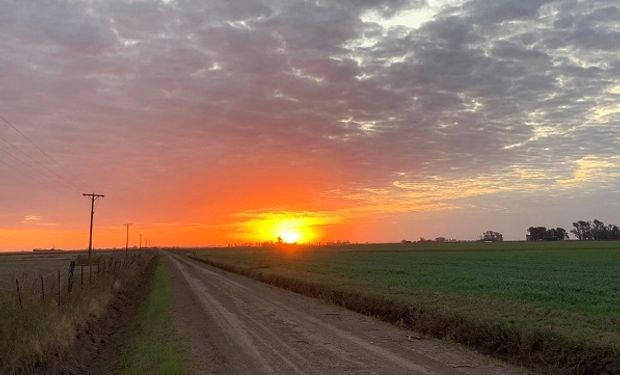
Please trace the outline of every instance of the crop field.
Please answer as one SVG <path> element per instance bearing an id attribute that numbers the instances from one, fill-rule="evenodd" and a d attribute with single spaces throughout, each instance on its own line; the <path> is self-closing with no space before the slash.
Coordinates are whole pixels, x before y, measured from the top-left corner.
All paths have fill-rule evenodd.
<path id="1" fill-rule="evenodd" d="M 620 352 L 620 242 L 564 241 L 560 242 L 534 242 L 355 245 L 311 248 L 301 247 L 212 249 L 194 252 L 194 256 L 208 262 L 286 287 L 286 283 L 304 283 L 325 291 L 331 301 L 441 337 L 446 337 L 501 355 L 517 357 L 519 362 L 574 370 L 580 368 L 598 369 L 608 365 L 617 366 Z M 385 309 L 398 309 L 404 307 L 407 312 L 394 317 Z M 368 306 L 351 300 L 369 299 Z M 377 302 L 389 307 L 376 307 Z"/>
<path id="2" fill-rule="evenodd" d="M 24 253 L 22 254 L 14 254 L 0 255 L 0 288 L 14 288 L 14 283 L 16 278 L 23 279 L 31 279 L 37 276 L 54 272 L 59 269 L 65 270 L 71 260 L 75 260 L 78 254 L 74 253 L 41 254 L 33 253 Z"/>
<path id="3" fill-rule="evenodd" d="M 15 278 L 29 286 L 29 284 L 38 282 L 41 276 L 47 279 L 55 279 L 57 271 L 60 271 L 63 279 L 67 273 L 70 262 L 75 260 L 77 265 L 86 263 L 86 252 L 79 252 L 72 251 L 68 252 L 42 253 L 25 252 L 21 253 L 0 254 L 0 291 L 13 291 L 15 287 Z M 92 260 L 93 264 L 97 263 L 100 257 L 117 254 L 117 252 L 112 251 L 97 251 L 92 256 Z M 85 267 L 84 273 L 88 274 L 89 270 Z"/>

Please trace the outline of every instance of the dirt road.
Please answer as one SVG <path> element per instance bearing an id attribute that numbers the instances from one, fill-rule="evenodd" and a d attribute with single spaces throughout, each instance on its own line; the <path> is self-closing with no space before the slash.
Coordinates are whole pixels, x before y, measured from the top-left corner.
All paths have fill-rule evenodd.
<path id="1" fill-rule="evenodd" d="M 176 301 L 173 323 L 191 354 L 195 371 L 201 374 L 439 374 L 526 374 L 523 370 L 438 340 L 418 337 L 410 332 L 336 306 L 330 305 L 215 268 L 207 266 L 177 254 L 165 253 L 165 262 L 172 278 Z"/>

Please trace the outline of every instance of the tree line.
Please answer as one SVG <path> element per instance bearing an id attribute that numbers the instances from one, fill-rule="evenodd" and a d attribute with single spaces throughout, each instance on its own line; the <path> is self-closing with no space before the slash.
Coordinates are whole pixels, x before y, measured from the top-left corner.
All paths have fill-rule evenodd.
<path id="1" fill-rule="evenodd" d="M 556 241 L 569 239 L 569 233 L 573 234 L 577 240 L 620 240 L 620 228 L 614 224 L 607 224 L 595 218 L 593 221 L 586 221 L 582 220 L 572 223 L 573 227 L 570 232 L 561 227 L 553 228 L 549 228 L 542 226 L 532 226 L 527 229 L 526 240 L 531 241 Z M 499 242 L 503 241 L 503 234 L 493 231 L 486 231 L 480 237 L 480 241 L 487 242 Z"/>
<path id="2" fill-rule="evenodd" d="M 526 236 L 526 240 L 531 241 L 542 241 L 540 240 L 549 241 L 553 241 L 569 239 L 568 233 L 565 229 L 561 227 L 548 229 L 542 225 L 537 227 L 528 227 L 528 233 Z"/>
<path id="3" fill-rule="evenodd" d="M 592 221 L 586 221 L 582 220 L 572 223 L 573 227 L 570 231 L 578 240 L 620 240 L 620 228 L 614 224 L 605 225 L 602 221 L 596 219 Z M 553 241 L 569 239 L 569 233 L 565 229 L 560 227 L 556 228 L 548 228 L 541 226 L 536 227 L 529 227 L 526 237 L 527 241 Z"/>

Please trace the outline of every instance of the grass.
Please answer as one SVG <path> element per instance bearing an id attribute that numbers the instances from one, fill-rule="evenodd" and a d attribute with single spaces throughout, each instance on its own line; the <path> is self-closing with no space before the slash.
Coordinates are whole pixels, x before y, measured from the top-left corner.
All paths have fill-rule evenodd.
<path id="1" fill-rule="evenodd" d="M 146 259 L 138 256 L 128 263 L 123 259 L 110 257 L 105 259 L 108 264 L 116 264 L 93 276 L 91 281 L 86 280 L 82 287 L 78 276 L 71 293 L 67 294 L 66 274 L 62 274 L 61 299 L 58 303 L 58 286 L 54 283 L 55 277 L 46 280 L 46 297 L 43 301 L 38 278 L 32 283 L 22 279 L 21 289 L 22 305 L 18 303 L 14 292 L 0 295 L 0 374 L 27 373 L 57 373 L 62 372 L 60 367 L 70 356 L 75 345 L 78 333 L 83 332 L 92 323 L 105 315 L 117 291 L 130 288 L 145 265 Z"/>
<path id="2" fill-rule="evenodd" d="M 214 249 L 194 253 L 201 260 L 280 286 L 337 303 L 352 309 L 437 336 L 451 339 L 516 362 L 551 373 L 620 373 L 620 242 L 583 242 L 527 242 L 403 245 L 399 244 L 342 246 L 329 248 L 300 248 L 268 249 L 260 248 Z"/>
<path id="3" fill-rule="evenodd" d="M 136 319 L 136 333 L 129 339 L 127 347 L 124 353 L 120 374 L 124 375 L 139 374 L 184 374 L 183 358 L 178 343 L 171 339 L 165 328 L 169 322 L 172 303 L 172 290 L 170 280 L 162 263 L 158 260 L 151 282 L 149 292 L 140 307 Z"/>

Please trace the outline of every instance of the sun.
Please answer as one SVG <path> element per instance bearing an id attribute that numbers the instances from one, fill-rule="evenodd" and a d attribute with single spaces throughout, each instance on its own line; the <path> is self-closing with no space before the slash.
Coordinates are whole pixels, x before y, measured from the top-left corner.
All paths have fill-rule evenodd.
<path id="1" fill-rule="evenodd" d="M 299 242 L 302 237 L 302 233 L 300 231 L 293 229 L 285 229 L 280 232 L 278 237 L 282 239 L 282 242 L 289 244 L 293 244 Z"/>
<path id="2" fill-rule="evenodd" d="M 264 244 L 272 243 L 295 244 L 310 244 L 322 237 L 323 233 L 321 228 L 326 225 L 338 221 L 334 218 L 305 212 L 280 211 L 276 212 L 266 212 L 247 214 L 240 214 L 239 216 L 251 218 L 238 224 L 240 230 L 241 238 L 245 240 L 249 240 Z"/>

